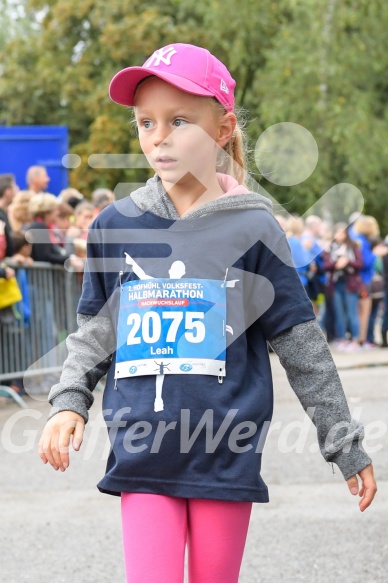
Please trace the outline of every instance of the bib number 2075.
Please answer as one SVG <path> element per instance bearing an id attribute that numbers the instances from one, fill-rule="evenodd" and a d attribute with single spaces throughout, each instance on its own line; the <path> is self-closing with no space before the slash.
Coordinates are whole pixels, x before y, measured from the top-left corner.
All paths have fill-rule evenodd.
<path id="1" fill-rule="evenodd" d="M 163 332 L 166 333 L 165 341 L 169 343 L 175 343 L 179 327 L 184 319 L 184 336 L 187 341 L 193 343 L 200 343 L 205 339 L 206 331 L 204 322 L 200 321 L 204 319 L 204 312 L 194 312 L 172 311 L 159 313 L 155 311 L 148 311 L 142 316 L 135 312 L 128 315 L 127 321 L 127 325 L 131 327 L 127 339 L 127 345 L 134 345 L 143 342 L 151 344 L 158 342 Z"/>

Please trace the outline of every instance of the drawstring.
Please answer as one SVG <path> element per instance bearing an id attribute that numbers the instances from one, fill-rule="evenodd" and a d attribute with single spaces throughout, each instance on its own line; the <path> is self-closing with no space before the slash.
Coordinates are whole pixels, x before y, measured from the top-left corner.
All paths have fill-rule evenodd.
<path id="1" fill-rule="evenodd" d="M 123 291 L 122 280 L 123 271 L 120 271 L 119 274 L 119 283 L 121 292 Z M 117 386 L 117 376 L 115 379 L 114 390 L 118 391 Z"/>
<path id="2" fill-rule="evenodd" d="M 226 268 L 225 276 L 222 285 L 221 283 L 221 287 L 225 287 L 226 285 L 227 276 L 228 272 L 228 268 Z"/>
<path id="3" fill-rule="evenodd" d="M 155 393 L 154 410 L 155 412 L 159 412 L 164 410 L 164 403 L 162 397 L 162 392 L 164 379 L 164 375 L 156 375 L 155 378 Z"/>

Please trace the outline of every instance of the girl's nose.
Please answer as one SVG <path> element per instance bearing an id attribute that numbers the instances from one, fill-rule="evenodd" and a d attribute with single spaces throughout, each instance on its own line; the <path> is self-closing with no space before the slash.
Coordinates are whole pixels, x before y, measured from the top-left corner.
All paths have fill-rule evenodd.
<path id="1" fill-rule="evenodd" d="M 153 137 L 154 137 L 154 147 L 158 146 L 163 143 L 168 143 L 170 134 L 171 134 L 171 129 L 165 126 L 159 125 L 156 130 Z"/>

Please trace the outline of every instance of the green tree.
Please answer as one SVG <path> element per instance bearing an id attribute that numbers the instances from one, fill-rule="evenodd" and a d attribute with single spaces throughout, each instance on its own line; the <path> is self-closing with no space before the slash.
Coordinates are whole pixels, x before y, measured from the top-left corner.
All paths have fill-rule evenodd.
<path id="1" fill-rule="evenodd" d="M 240 89 L 237 94 L 238 102 L 250 108 L 255 108 L 255 99 L 250 90 L 255 76 L 264 63 L 263 50 L 269 46 L 276 29 L 280 11 L 279 4 L 264 0 L 259 13 L 253 2 L 242 0 L 237 11 L 233 1 L 216 2 L 171 0 L 162 2 L 144 2 L 124 0 L 112 0 L 109 4 L 100 0 L 29 0 L 26 10 L 30 22 L 40 23 L 38 32 L 10 39 L 3 52 L 3 70 L 0 80 L 0 124 L 63 124 L 69 126 L 71 151 L 82 156 L 82 165 L 72 172 L 71 182 L 79 188 L 88 191 L 101 184 L 111 184 L 130 179 L 141 180 L 149 174 L 143 171 L 117 170 L 95 170 L 88 167 L 87 160 L 89 154 L 96 152 L 110 153 L 138 151 L 136 137 L 130 130 L 130 113 L 109 100 L 107 92 L 109 81 L 115 73 L 123 67 L 144 62 L 155 48 L 179 40 L 207 47 L 228 63 Z"/>
<path id="2" fill-rule="evenodd" d="M 388 129 L 387 110 L 388 83 L 384 73 L 388 64 L 388 42 L 385 23 L 388 17 L 388 6 L 384 1 L 350 0 L 293 0 L 292 5 L 292 18 L 282 24 L 272 46 L 268 52 L 266 64 L 255 87 L 262 95 L 260 110 L 262 121 L 267 125 L 283 121 L 297 122 L 310 130 L 317 141 L 320 151 L 319 165 L 310 179 L 297 187 L 286 189 L 263 183 L 279 199 L 285 201 L 293 199 L 293 209 L 302 212 L 319 196 L 337 182 L 350 182 L 360 188 L 366 201 L 365 212 L 377 216 L 384 231 L 388 231 L 388 211 L 385 192 L 388 168 L 387 163 L 388 146 L 386 138 Z"/>
<path id="3" fill-rule="evenodd" d="M 251 172 L 270 192 L 292 212 L 303 212 L 330 187 L 339 182 L 351 182 L 361 189 L 366 200 L 366 211 L 378 217 L 384 230 L 388 230 L 388 218 L 384 192 L 387 175 L 387 105 L 388 83 L 384 74 L 388 63 L 388 40 L 385 30 L 388 14 L 388 4 L 381 0 L 261 0 L 259 5 L 252 0 L 210 0 L 157 0 L 153 2 L 132 0 L 26 0 L 19 24 L 0 38 L 0 124 L 63 124 L 69 127 L 71 152 L 81 155 L 82 164 L 71 173 L 71 183 L 87 193 L 99 185 L 113 186 L 119 182 L 144 180 L 149 174 L 148 170 L 118 169 L 93 169 L 88 164 L 88 156 L 93 153 L 126 153 L 140 151 L 132 128 L 130 111 L 111 102 L 108 96 L 108 83 L 115 73 L 124 67 L 144 62 L 154 49 L 177 40 L 205 46 L 227 64 L 237 82 L 236 102 L 249 111 L 250 122 L 248 129 L 252 150 L 261 132 L 274 123 L 289 121 L 299 123 L 310 131 L 317 141 L 320 153 L 318 166 L 310 178 L 300 185 L 289 188 L 272 185 L 262 177 L 252 160 Z M 8 5 L 7 17 L 12 19 L 11 0 L 0 0 Z M 28 22 L 28 26 L 20 28 L 20 22 Z"/>

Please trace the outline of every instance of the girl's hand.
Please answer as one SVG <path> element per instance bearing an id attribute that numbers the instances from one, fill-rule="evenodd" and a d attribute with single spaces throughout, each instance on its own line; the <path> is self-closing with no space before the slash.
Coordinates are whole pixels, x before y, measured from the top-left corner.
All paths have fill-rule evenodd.
<path id="1" fill-rule="evenodd" d="M 45 465 L 48 461 L 55 470 L 65 471 L 69 464 L 69 448 L 70 438 L 72 435 L 72 445 L 74 450 L 78 451 L 82 443 L 85 424 L 85 422 L 82 416 L 72 411 L 63 411 L 54 415 L 46 424 L 39 442 L 39 454 L 42 460 Z"/>
<path id="2" fill-rule="evenodd" d="M 363 482 L 359 491 L 359 487 L 357 475 L 355 475 L 348 479 L 347 482 L 350 492 L 354 495 L 359 494 L 360 497 L 362 497 L 359 503 L 360 510 L 363 512 L 372 502 L 377 491 L 377 487 L 374 476 L 373 471 L 373 466 L 370 464 L 357 473 Z"/>

